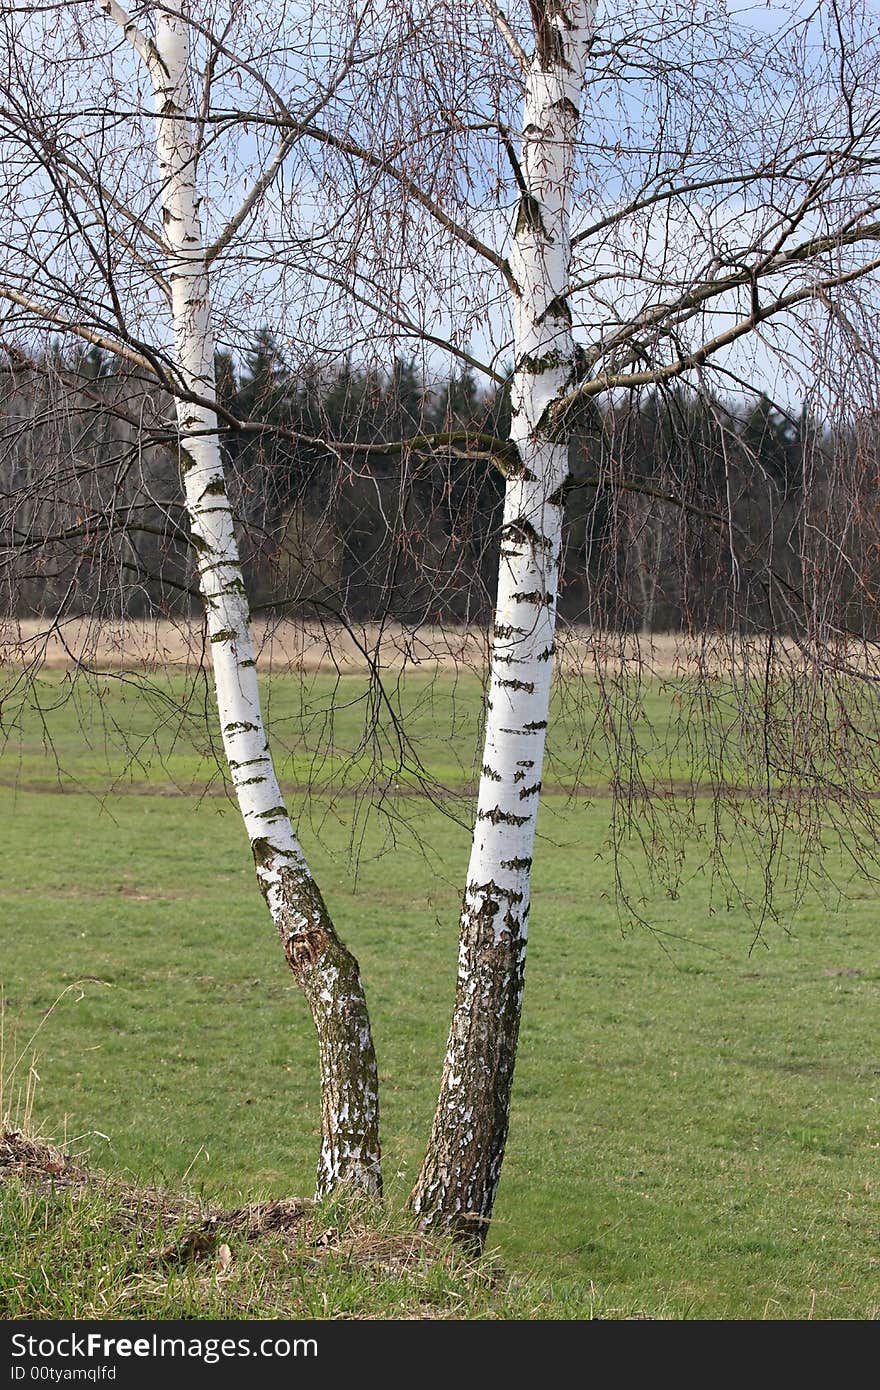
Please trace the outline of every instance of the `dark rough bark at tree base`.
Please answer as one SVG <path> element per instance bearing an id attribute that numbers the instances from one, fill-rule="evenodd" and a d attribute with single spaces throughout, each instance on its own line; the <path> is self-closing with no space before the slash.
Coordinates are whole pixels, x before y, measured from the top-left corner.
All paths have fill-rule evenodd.
<path id="1" fill-rule="evenodd" d="M 318 1036 L 321 1091 L 321 1142 L 315 1194 L 319 1199 L 346 1185 L 366 1195 L 380 1199 L 382 1192 L 378 1071 L 365 993 L 357 960 L 337 935 L 318 885 L 303 864 L 277 869 L 279 856 L 268 841 L 261 838 L 252 844 L 259 879 L 277 926 L 289 966 L 308 1003 Z M 268 881 L 261 875 L 274 867 L 278 876 Z"/>
<path id="2" fill-rule="evenodd" d="M 382 1194 L 378 1114 L 378 1074 L 366 1001 L 357 960 L 334 933 L 321 930 L 294 938 L 287 953 L 290 966 L 309 1004 L 318 1036 L 321 1084 L 322 1140 L 317 1179 L 318 1198 L 347 1183 L 377 1198 Z"/>
<path id="3" fill-rule="evenodd" d="M 480 913 L 463 913 L 456 999 L 441 1088 L 426 1156 L 410 1201 L 423 1229 L 444 1230 L 479 1253 L 483 1249 L 495 1199 L 508 1132 L 510 1098 L 516 1054 L 524 976 L 525 938 L 519 923 L 510 910 L 491 898 Z"/>

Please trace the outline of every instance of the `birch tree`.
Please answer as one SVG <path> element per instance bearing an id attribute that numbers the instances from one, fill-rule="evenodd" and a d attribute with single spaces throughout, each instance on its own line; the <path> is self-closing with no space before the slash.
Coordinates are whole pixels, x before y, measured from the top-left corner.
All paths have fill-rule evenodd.
<path id="1" fill-rule="evenodd" d="M 438 1102 L 426 1157 L 411 1200 L 423 1224 L 445 1226 L 481 1245 L 492 1212 L 505 1146 L 522 999 L 534 842 L 549 710 L 565 500 L 572 485 L 569 448 L 578 430 L 596 428 L 595 402 L 685 381 L 702 394 L 710 377 L 742 384 L 743 360 L 732 350 L 745 339 L 758 344 L 762 370 L 786 373 L 835 407 L 856 378 L 862 409 L 875 400 L 870 323 L 876 304 L 880 106 L 876 75 L 877 37 L 867 11 L 832 4 L 766 31 L 742 29 L 718 7 L 695 19 L 685 11 L 599 13 L 591 0 L 533 0 L 506 13 L 486 0 L 468 12 L 441 8 L 421 33 L 423 81 L 386 154 L 348 142 L 347 149 L 407 201 L 418 245 L 433 221 L 433 239 L 470 268 L 466 308 L 455 310 L 463 279 L 434 280 L 405 257 L 417 289 L 385 321 L 417 336 L 403 312 L 409 303 L 440 302 L 455 351 L 476 331 L 512 357 L 510 440 L 484 444 L 507 478 L 486 703 L 485 735 L 473 840 L 461 914 L 457 991 Z M 796 595 L 791 621 L 806 636 L 812 676 L 842 671 L 831 632 L 822 628 L 816 596 Z M 729 553 L 728 587 L 735 600 L 742 578 L 729 477 L 722 527 Z M 658 124 L 640 149 L 636 108 Z M 613 457 L 604 486 L 640 489 L 613 467 Z M 513 138 L 508 113 L 519 104 L 519 138 Z M 665 496 L 667 502 L 698 512 L 685 496 Z M 765 582 L 785 590 L 770 566 Z"/>
<path id="2" fill-rule="evenodd" d="M 198 23 L 185 3 L 146 7 L 153 32 L 147 32 L 114 0 L 98 0 L 98 6 L 147 74 L 154 108 L 153 130 L 159 224 L 150 228 L 137 207 L 125 204 L 102 178 L 93 176 L 61 148 L 57 137 L 16 109 L 16 90 L 7 89 L 5 136 L 36 147 L 38 165 L 51 181 L 71 172 L 85 179 L 85 207 L 99 211 L 98 235 L 115 236 L 130 252 L 132 232 L 141 232 L 165 260 L 152 265 L 152 279 L 165 291 L 173 344 L 134 345 L 132 333 L 119 333 L 127 317 L 113 283 L 113 260 L 97 258 L 118 321 L 108 331 L 68 307 L 42 303 L 36 295 L 6 283 L 0 293 L 29 316 L 110 351 L 159 378 L 174 399 L 181 473 L 199 590 L 204 603 L 220 728 L 229 772 L 255 862 L 257 880 L 290 967 L 310 1006 L 318 1037 L 321 1080 L 321 1138 L 316 1191 L 324 1196 L 342 1183 L 376 1196 L 381 1190 L 377 1068 L 366 1001 L 357 961 L 339 938 L 296 835 L 276 776 L 263 719 L 248 608 L 218 432 L 210 267 L 254 211 L 293 141 L 284 135 L 275 153 L 211 243 L 202 222 L 192 42 Z M 85 249 L 94 251 L 89 224 L 68 192 L 61 201 L 71 232 L 80 231 Z M 120 94 L 118 83 L 100 95 L 107 105 Z M 35 241 L 37 259 L 47 256 L 46 245 Z M 338 84 L 344 76 L 345 64 L 329 80 Z M 209 92 L 210 67 L 203 90 Z"/>
<path id="3" fill-rule="evenodd" d="M 712 256 L 721 277 L 678 287 L 670 298 L 661 285 L 627 322 L 602 324 L 592 345 L 575 342 L 576 294 L 584 283 L 573 267 L 572 244 L 587 248 L 603 229 L 602 215 L 585 228 L 572 227 L 572 196 L 588 65 L 597 37 L 595 0 L 530 0 L 531 43 L 524 48 L 504 14 L 487 6 L 521 73 L 523 96 L 517 175 L 519 198 L 505 275 L 511 300 L 513 375 L 511 440 L 519 457 L 507 480 L 486 714 L 486 733 L 473 843 L 461 917 L 457 992 L 437 1108 L 426 1156 L 413 1196 L 414 1209 L 429 1224 L 444 1224 L 481 1242 L 493 1208 L 508 1129 L 513 1070 L 521 1012 L 535 831 L 548 717 L 564 507 L 569 468 L 569 440 L 579 410 L 591 398 L 696 373 L 727 345 L 798 304 L 833 301 L 836 289 L 876 272 L 880 259 L 869 250 L 845 268 L 838 259 L 846 245 L 870 246 L 880 238 L 875 190 L 859 176 L 876 165 L 877 93 L 856 102 L 857 78 L 840 77 L 838 147 L 824 150 L 818 161 L 797 153 L 811 170 L 801 193 L 753 239 L 744 256 Z M 689 349 L 678 336 L 701 305 L 738 283 L 748 287 L 752 302 L 731 323 Z M 763 295 L 761 282 L 806 262 L 811 268 L 799 283 Z M 648 207 L 688 196 L 660 180 L 634 201 Z M 824 226 L 797 242 L 795 230 L 818 214 Z M 847 168 L 855 197 L 846 199 L 839 167 Z M 770 184 L 781 171 L 778 156 L 766 174 Z M 623 208 L 608 220 L 621 223 L 632 209 Z M 684 185 L 700 183 L 685 173 Z M 852 56 L 841 53 L 842 70 Z"/>
<path id="4" fill-rule="evenodd" d="M 506 490 L 486 713 L 486 732 L 473 842 L 461 917 L 457 994 L 439 1099 L 427 1153 L 413 1197 L 414 1210 L 423 1218 L 443 1217 L 477 1230 L 490 1218 L 504 1151 L 523 990 L 532 859 L 548 717 L 568 451 L 567 441 L 553 433 L 549 411 L 577 382 L 579 372 L 568 297 L 570 274 L 569 224 L 576 135 L 595 10 L 593 0 L 536 11 L 535 54 L 523 62 L 525 88 L 520 166 L 522 185 L 506 279 L 513 299 L 514 330 L 511 440 L 517 452 Z"/>
<path id="5" fill-rule="evenodd" d="M 321 1067 L 322 1131 L 317 1190 L 324 1195 L 343 1181 L 377 1194 L 381 1189 L 378 1119 L 378 1076 L 367 1007 L 357 962 L 339 938 L 295 834 L 274 770 L 263 724 L 247 601 L 239 562 L 218 439 L 208 266 L 218 249 L 206 247 L 198 209 L 197 164 L 191 129 L 190 27 L 181 4 L 156 9 L 154 40 L 149 42 L 113 0 L 102 0 L 104 10 L 119 26 L 149 70 L 155 96 L 157 157 L 177 374 L 189 399 L 178 398 L 177 411 L 184 486 L 193 546 L 197 553 L 199 588 L 204 598 L 223 745 L 255 863 L 257 878 L 289 964 L 309 1003 L 317 1029 Z M 247 201 L 218 239 L 222 245 L 247 208 Z"/>

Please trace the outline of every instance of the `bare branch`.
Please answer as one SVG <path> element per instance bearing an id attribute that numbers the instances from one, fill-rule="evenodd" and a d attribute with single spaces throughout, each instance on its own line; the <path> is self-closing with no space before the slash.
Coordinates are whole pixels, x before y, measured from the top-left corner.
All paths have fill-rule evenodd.
<path id="1" fill-rule="evenodd" d="M 304 132 L 318 142 L 355 158 L 393 180 L 437 221 L 440 226 L 457 240 L 501 271 L 508 283 L 513 284 L 513 279 L 508 261 L 453 218 L 407 174 L 395 166 L 392 160 L 369 150 L 352 140 L 314 126 L 304 126 Z"/>
<path id="2" fill-rule="evenodd" d="M 880 239 L 880 223 L 863 223 L 824 237 L 812 238 L 789 250 L 745 266 L 740 271 L 693 286 L 677 299 L 649 307 L 605 340 L 585 350 L 584 361 L 590 366 L 648 330 L 677 323 L 712 300 L 733 290 L 812 261 L 826 252 L 842 247 Z M 853 273 L 851 278 L 856 279 L 871 272 L 876 262 L 870 262 Z M 877 210 L 873 206 L 868 212 Z"/>
<path id="3" fill-rule="evenodd" d="M 152 41 L 144 35 L 122 5 L 115 0 L 97 0 L 98 6 L 121 30 L 126 39 L 145 64 L 153 76 L 161 67 L 159 56 Z"/>
<path id="4" fill-rule="evenodd" d="M 715 353 L 751 332 L 762 323 L 779 316 L 799 304 L 815 299 L 821 299 L 830 289 L 851 283 L 880 269 L 880 257 L 854 270 L 828 277 L 778 298 L 763 308 L 757 308 L 722 333 L 715 336 L 693 351 L 668 364 L 637 372 L 606 372 L 586 380 L 553 404 L 548 417 L 555 431 L 570 423 L 579 402 L 610 391 L 654 385 L 669 381 L 705 364 Z"/>
<path id="5" fill-rule="evenodd" d="M 0 284 L 0 297 L 25 309 L 43 322 L 52 324 L 91 344 L 115 355 L 153 374 L 155 370 L 153 363 L 146 357 L 135 351 L 125 343 L 106 334 L 70 319 L 58 311 L 31 298 L 6 285 Z"/>
<path id="6" fill-rule="evenodd" d="M 528 71 L 530 63 L 527 55 L 515 35 L 504 12 L 491 0 L 479 0 L 487 13 L 492 19 L 507 46 L 523 73 Z"/>

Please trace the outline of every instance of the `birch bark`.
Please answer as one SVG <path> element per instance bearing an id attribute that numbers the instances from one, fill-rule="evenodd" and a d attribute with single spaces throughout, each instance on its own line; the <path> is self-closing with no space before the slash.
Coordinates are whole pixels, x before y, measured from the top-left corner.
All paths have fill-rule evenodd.
<path id="1" fill-rule="evenodd" d="M 255 861 L 258 882 L 280 937 L 287 961 L 310 1006 L 318 1036 L 321 1078 L 322 1132 L 317 1183 L 319 1197 L 345 1182 L 375 1195 L 381 1191 L 377 1069 L 366 1002 L 357 961 L 340 941 L 292 826 L 277 779 L 263 724 L 249 614 L 220 447 L 216 411 L 208 404 L 193 404 L 186 395 L 209 403 L 215 398 L 214 343 L 190 101 L 190 34 L 184 3 L 155 7 L 155 42 L 138 35 L 134 45 L 148 66 L 155 91 L 157 156 L 175 344 L 175 362 L 181 393 L 176 405 L 184 488 L 200 588 L 206 606 L 215 688 L 224 750 Z M 132 24 L 115 3 L 105 0 L 101 7 L 132 38 Z"/>
<path id="2" fill-rule="evenodd" d="M 530 877 L 550 697 L 568 443 L 549 427 L 549 409 L 577 380 L 577 361 L 567 292 L 570 264 L 570 201 L 579 113 L 595 10 L 594 0 L 548 0 L 536 6 L 537 49 L 528 67 L 520 160 L 524 178 L 511 257 L 515 350 L 511 436 L 521 460 L 507 484 L 490 670 L 484 753 L 473 842 L 461 915 L 457 990 L 439 1097 L 427 1153 L 411 1200 L 425 1226 L 442 1226 L 481 1247 L 493 1208 L 506 1141 L 522 999 L 530 898 Z"/>

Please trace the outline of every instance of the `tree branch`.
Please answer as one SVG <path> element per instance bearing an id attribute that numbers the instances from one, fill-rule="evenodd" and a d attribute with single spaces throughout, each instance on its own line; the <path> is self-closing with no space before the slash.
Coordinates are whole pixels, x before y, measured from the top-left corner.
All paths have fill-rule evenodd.
<path id="1" fill-rule="evenodd" d="M 121 30 L 126 39 L 148 68 L 151 76 L 156 77 L 158 69 L 164 70 L 161 60 L 153 42 L 143 34 L 124 8 L 115 0 L 97 0 L 98 6 Z"/>
<path id="2" fill-rule="evenodd" d="M 483 8 L 492 19 L 498 31 L 523 73 L 529 72 L 529 59 L 516 37 L 504 12 L 491 0 L 479 0 Z"/>
<path id="3" fill-rule="evenodd" d="M 266 171 L 255 183 L 238 210 L 230 219 L 221 233 L 205 254 L 205 263 L 208 267 L 227 245 L 271 184 L 282 166 L 288 154 L 305 130 L 325 108 L 354 65 L 354 46 L 359 35 L 360 21 L 345 56 L 336 74 L 320 97 L 298 124 L 298 128 L 289 130 L 282 138 Z"/>
<path id="4" fill-rule="evenodd" d="M 28 297 L 0 282 L 0 297 L 14 303 L 32 313 L 44 321 L 55 325 L 91 344 L 111 353 L 147 371 L 152 375 L 158 375 L 155 367 L 147 357 L 129 347 L 124 343 L 103 333 L 76 322 L 50 307 Z"/>
<path id="5" fill-rule="evenodd" d="M 807 300 L 821 298 L 829 290 L 854 281 L 880 268 L 880 257 L 853 270 L 829 277 L 781 297 L 763 309 L 756 306 L 748 316 L 740 320 L 729 329 L 704 343 L 697 349 L 673 362 L 660 367 L 639 372 L 606 373 L 583 381 L 572 391 L 548 407 L 547 415 L 553 432 L 560 429 L 580 403 L 607 391 L 659 384 L 677 377 L 687 371 L 704 365 L 714 353 L 731 344 L 764 322 Z"/>
<path id="6" fill-rule="evenodd" d="M 514 278 L 507 260 L 449 215 L 407 174 L 398 168 L 389 160 L 366 149 L 355 142 L 338 136 L 313 125 L 303 127 L 303 132 L 315 140 L 359 160 L 395 181 L 447 231 L 463 244 L 500 270 L 509 284 L 516 289 Z"/>
<path id="7" fill-rule="evenodd" d="M 813 238 L 756 266 L 746 267 L 736 273 L 700 284 L 690 289 L 676 301 L 667 301 L 646 310 L 605 342 L 584 350 L 585 363 L 589 367 L 647 329 L 681 321 L 682 316 L 687 316 L 710 300 L 730 291 L 751 284 L 758 278 L 765 278 L 782 272 L 827 251 L 860 242 L 880 239 L 880 221 L 845 230 L 822 238 Z M 866 273 L 877 263 L 871 262 L 852 273 L 851 279 Z M 872 206 L 868 212 L 877 210 Z"/>

